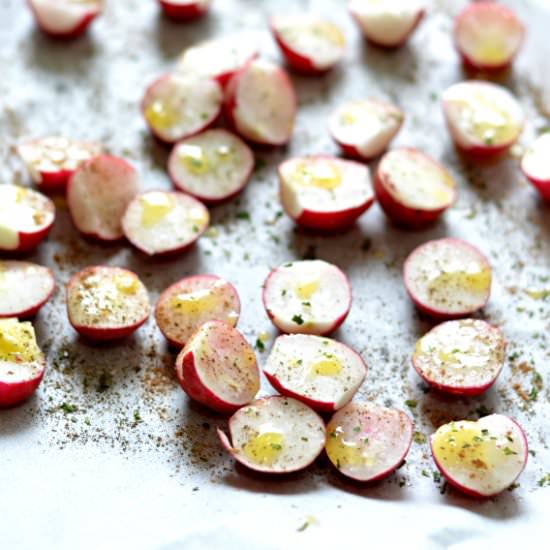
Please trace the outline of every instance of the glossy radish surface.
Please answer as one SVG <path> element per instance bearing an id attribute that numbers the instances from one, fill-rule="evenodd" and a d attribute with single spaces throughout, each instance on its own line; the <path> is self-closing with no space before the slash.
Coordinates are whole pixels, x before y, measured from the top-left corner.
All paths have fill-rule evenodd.
<path id="1" fill-rule="evenodd" d="M 195 198 L 180 192 L 150 191 L 138 196 L 130 203 L 124 215 L 122 222 L 123 229 L 127 239 L 138 249 L 148 255 L 168 255 L 183 252 L 192 246 L 207 228 L 209 221 L 209 213 L 205 206 Z"/>
<path id="2" fill-rule="evenodd" d="M 162 333 L 173 346 L 183 347 L 195 331 L 203 324 L 210 321 L 222 321 L 229 325 L 236 326 L 240 313 L 240 301 L 237 291 L 228 281 L 213 275 L 198 275 L 184 278 L 170 286 L 162 293 L 156 306 L 155 315 L 158 326 Z"/>
<path id="3" fill-rule="evenodd" d="M 55 288 L 55 282 L 54 277 L 50 269 L 33 263 L 20 261 L 0 260 L 0 318 L 12 317 L 23 318 L 33 317 L 39 310 L 51 297 Z"/>
<path id="4" fill-rule="evenodd" d="M 484 307 L 489 298 L 492 279 L 492 271 L 487 259 L 475 247 L 464 241 L 458 239 L 446 238 L 427 242 L 415 249 L 406 260 L 404 270 L 404 280 L 406 289 L 415 305 L 422 311 L 436 318 L 449 319 L 467 316 Z"/>
<path id="5" fill-rule="evenodd" d="M 440 391 L 460 395 L 478 395 L 492 386 L 502 369 L 505 357 L 506 343 L 500 330 L 484 321 L 475 319 L 465 319 L 446 322 L 435 327 L 417 342 L 412 359 L 413 366 L 420 377 L 431 386 Z"/>
<path id="6" fill-rule="evenodd" d="M 306 468 L 320 455 L 325 442 L 325 426 L 322 420 L 312 409 L 295 399 L 277 396 L 259 399 L 238 410 L 229 420 L 229 437 L 219 428 L 218 433 L 224 447 L 238 462 L 256 471 L 279 474 L 289 473 Z"/>
<path id="7" fill-rule="evenodd" d="M 285 333 L 299 333 L 325 335 L 337 329 L 346 318 L 351 307 L 351 286 L 345 274 L 336 266 L 321 260 L 303 260 L 284 264 L 271 272 L 264 284 L 263 297 L 264 306 L 273 324 Z"/>
<path id="8" fill-rule="evenodd" d="M 451 486 L 471 496 L 482 498 L 494 496 L 511 486 L 519 476 L 527 463 L 528 445 L 523 429 L 511 418 L 498 414 L 493 414 L 474 421 L 467 420 L 451 422 L 442 426 L 432 435 L 430 440 L 432 453 L 436 465 Z"/>
<path id="9" fill-rule="evenodd" d="M 147 320 L 150 310 L 149 300 L 147 290 L 136 274 L 128 270 L 116 267 L 102 266 L 93 266 L 84 269 L 74 275 L 70 280 L 67 286 L 67 307 L 69 320 L 74 329 L 82 335 L 92 340 L 112 340 L 122 338 L 131 334 Z"/>
<path id="10" fill-rule="evenodd" d="M 336 412 L 327 425 L 326 453 L 331 462 L 343 475 L 359 481 L 371 481 L 383 478 L 400 466 L 410 449 L 413 433 L 413 424 L 408 415 L 397 409 L 383 407 L 370 403 L 361 403 L 353 402 Z"/>
<path id="11" fill-rule="evenodd" d="M 173 149 L 168 162 L 168 171 L 175 186 L 182 191 L 191 195 L 208 204 L 216 204 L 230 199 L 239 194 L 249 181 L 254 165 L 254 156 L 250 148 L 239 137 L 223 129 L 212 129 L 183 140 L 177 144 Z"/>
<path id="12" fill-rule="evenodd" d="M 279 336 L 276 340 L 264 368 L 264 373 L 274 388 L 282 394 L 298 399 L 318 411 L 329 412 L 341 408 L 350 401 L 366 377 L 367 367 L 359 354 L 347 346 L 334 340 L 313 335 L 295 334 Z"/>
<path id="13" fill-rule="evenodd" d="M 350 157 L 368 161 L 384 152 L 402 126 L 404 119 L 404 114 L 399 108 L 387 101 L 370 98 L 369 99 L 348 101 L 340 106 L 329 116 L 329 130 L 333 138 L 341 148 L 344 154 Z"/>
<path id="14" fill-rule="evenodd" d="M 176 362 L 176 372 L 179 383 L 189 397 L 219 412 L 232 413 L 253 400 L 260 388 L 260 376 L 254 351 L 238 330 L 222 321 L 210 321 L 205 323 L 194 333 L 178 356 Z"/>
<path id="15" fill-rule="evenodd" d="M 545 133 L 536 139 L 523 156 L 521 163 L 521 167 L 524 174 L 531 183 L 539 192 L 543 199 L 550 201 L 550 133 Z"/>
<path id="16" fill-rule="evenodd" d="M 176 20 L 186 21 L 195 19 L 205 14 L 208 10 L 211 4 L 211 0 L 159 0 L 161 6 L 166 16 Z"/>

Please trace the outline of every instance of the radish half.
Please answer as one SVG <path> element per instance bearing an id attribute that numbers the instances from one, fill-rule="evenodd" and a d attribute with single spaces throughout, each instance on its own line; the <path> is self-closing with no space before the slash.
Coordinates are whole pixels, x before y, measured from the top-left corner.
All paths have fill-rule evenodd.
<path id="1" fill-rule="evenodd" d="M 64 191 L 71 176 L 81 163 L 101 153 L 101 145 L 96 143 L 74 140 L 59 136 L 51 136 L 45 138 L 26 141 L 18 146 L 18 153 L 25 164 L 34 182 L 41 191 L 47 192 Z"/>
<path id="2" fill-rule="evenodd" d="M 369 161 L 383 153 L 401 128 L 404 120 L 404 113 L 398 108 L 389 102 L 375 99 L 349 101 L 340 106 L 329 117 L 329 130 L 334 140 L 341 148 L 344 154 L 353 158 Z"/>
<path id="3" fill-rule="evenodd" d="M 238 330 L 222 321 L 209 321 L 201 326 L 192 336 L 179 354 L 176 361 L 176 372 L 179 383 L 189 397 L 216 411 L 224 413 L 232 413 L 253 400 L 260 388 L 260 376 L 254 351 Z"/>
<path id="4" fill-rule="evenodd" d="M 14 317 L 21 318 L 28 318 L 34 316 L 51 297 L 55 289 L 55 279 L 50 269 L 33 263 L 20 261 L 0 260 L 0 318 Z"/>
<path id="5" fill-rule="evenodd" d="M 52 201 L 40 193 L 18 185 L 0 185 L 0 252 L 5 251 L 17 253 L 22 252 L 27 252 L 37 247 L 47 236 L 55 220 L 55 207 Z"/>
<path id="6" fill-rule="evenodd" d="M 180 192 L 150 191 L 137 196 L 129 205 L 122 220 L 122 226 L 127 239 L 139 250 L 150 256 L 159 255 L 171 255 L 183 252 L 190 248 L 207 229 L 209 222 L 209 213 L 205 206 L 193 197 Z"/>
<path id="7" fill-rule="evenodd" d="M 514 483 L 526 466 L 528 454 L 528 443 L 522 428 L 511 418 L 498 414 L 493 414 L 474 421 L 467 420 L 451 422 L 440 427 L 431 437 L 430 441 L 433 458 L 437 467 L 450 485 L 462 492 L 474 497 L 483 498 L 494 496 L 508 488 Z"/>
<path id="8" fill-rule="evenodd" d="M 521 162 L 521 167 L 525 176 L 538 191 L 544 200 L 550 201 L 550 133 L 545 133 L 536 139 L 524 155 Z"/>
<path id="9" fill-rule="evenodd" d="M 176 347 L 183 347 L 196 330 L 205 323 L 211 321 L 222 321 L 229 325 L 236 326 L 240 313 L 240 301 L 236 289 L 228 281 L 213 275 L 199 275 L 183 278 L 163 291 L 156 306 L 155 315 L 156 321 L 162 333 L 171 344 Z"/>
<path id="10" fill-rule="evenodd" d="M 280 197 L 284 210 L 297 224 L 307 228 L 325 231 L 336 231 L 348 228 L 372 205 L 374 198 L 370 174 L 368 168 L 357 162 L 330 157 L 317 156 L 296 158 L 285 161 L 279 166 Z"/>
<path id="11" fill-rule="evenodd" d="M 149 300 L 147 290 L 136 274 L 128 270 L 116 267 L 102 266 L 93 266 L 84 269 L 74 275 L 70 280 L 67 286 L 67 307 L 69 320 L 74 329 L 83 336 L 93 340 L 99 341 L 120 339 L 131 334 L 141 326 L 148 318 L 150 311 Z"/>
<path id="12" fill-rule="evenodd" d="M 258 59 L 250 61 L 238 72 L 234 75 L 227 86 L 224 107 L 224 111 L 229 124 L 244 138 L 254 143 L 270 146 L 277 146 L 286 144 L 290 139 L 292 134 L 297 107 L 297 100 L 293 85 L 286 72 L 278 66 L 267 61 Z"/>
<path id="13" fill-rule="evenodd" d="M 217 204 L 229 200 L 239 194 L 249 181 L 254 165 L 254 156 L 250 148 L 239 138 L 233 134 L 223 129 L 212 129 L 186 139 L 178 143 L 173 149 L 168 162 L 168 170 L 173 183 L 178 189 L 191 195 L 207 204 Z"/>
<path id="14" fill-rule="evenodd" d="M 451 394 L 471 396 L 481 394 L 493 385 L 502 369 L 505 357 L 506 343 L 500 330 L 484 321 L 475 319 L 466 319 L 445 322 L 435 327 L 418 341 L 412 359 L 412 363 L 416 371 L 423 380 L 437 390 Z"/>
<path id="15" fill-rule="evenodd" d="M 407 292 L 418 309 L 435 318 L 450 319 L 465 317 L 484 307 L 490 296 L 492 273 L 488 260 L 473 245 L 458 239 L 447 238 L 428 242 L 415 249 L 406 260 L 404 268 L 404 281 Z"/>
<path id="16" fill-rule="evenodd" d="M 387 476 L 402 464 L 411 446 L 413 434 L 413 424 L 409 416 L 400 410 L 378 406 L 371 403 L 358 403 L 352 402 L 334 414 L 327 426 L 326 453 L 333 465 L 344 475 L 358 481 L 374 481 Z"/>
<path id="17" fill-rule="evenodd" d="M 20 322 L 14 318 L 0 319 L 0 407 L 8 407 L 16 405 L 29 398 L 38 387 L 43 377 L 46 366 L 46 360 L 36 341 L 35 330 L 30 322 Z"/>
<path id="18" fill-rule="evenodd" d="M 223 94 L 220 84 L 213 78 L 192 73 L 166 74 L 154 81 L 146 90 L 141 106 L 143 115 L 152 133 L 160 140 L 166 143 L 173 143 L 200 132 L 213 124 L 221 113 Z"/>
<path id="19" fill-rule="evenodd" d="M 165 15 L 175 20 L 187 21 L 195 19 L 206 14 L 211 4 L 211 0 L 158 0 L 161 6 Z"/>
<path id="20" fill-rule="evenodd" d="M 454 41 L 457 49 L 466 65 L 480 70 L 497 70 L 509 66 L 516 55 L 522 43 L 525 31 L 523 25 L 511 9 L 501 4 L 490 2 L 478 2 L 470 4 L 459 13 L 455 20 L 454 31 Z"/>
<path id="21" fill-rule="evenodd" d="M 331 333 L 341 325 L 347 316 L 351 307 L 351 286 L 345 274 L 336 266 L 321 260 L 303 260 L 284 264 L 271 272 L 264 283 L 263 292 L 263 302 L 267 313 L 274 325 L 285 333 L 298 333 L 324 335 Z"/>
<path id="22" fill-rule="evenodd" d="M 138 177 L 134 168 L 123 159 L 105 155 L 101 155 L 85 162 L 78 168 L 70 179 L 67 191 L 67 200 L 72 220 L 77 229 L 85 236 L 103 241 L 113 241 L 120 240 L 124 235 L 122 230 L 121 221 L 123 215 L 130 202 L 138 193 Z"/>
<path id="23" fill-rule="evenodd" d="M 442 95 L 443 110 L 450 133 L 457 147 L 467 153 L 479 156 L 488 156 L 503 153 L 516 142 L 523 129 L 523 115 L 521 107 L 518 102 L 508 90 L 498 85 L 492 83 L 472 80 L 455 84 L 449 87 Z"/>
<path id="24" fill-rule="evenodd" d="M 306 468 L 318 457 L 323 448 L 325 440 L 325 426 L 323 420 L 312 409 L 300 402 L 289 397 L 273 396 L 257 400 L 237 411 L 229 420 L 229 437 L 218 427 L 218 434 L 225 449 L 240 463 L 253 470 L 266 473 L 281 474 L 290 473 Z"/>
<path id="25" fill-rule="evenodd" d="M 415 149 L 409 148 L 403 148 L 390 151 L 384 155 L 378 167 L 374 181 L 374 188 L 377 200 L 387 216 L 396 224 L 412 228 L 422 228 L 435 222 L 443 212 L 453 204 L 456 199 L 456 185 L 448 171 L 441 165 L 426 155 Z"/>
<path id="26" fill-rule="evenodd" d="M 319 412 L 330 412 L 340 409 L 350 401 L 366 377 L 367 367 L 360 355 L 347 346 L 334 340 L 313 335 L 296 334 L 280 336 L 276 339 L 263 372 L 273 387 L 282 394 L 300 400 Z"/>

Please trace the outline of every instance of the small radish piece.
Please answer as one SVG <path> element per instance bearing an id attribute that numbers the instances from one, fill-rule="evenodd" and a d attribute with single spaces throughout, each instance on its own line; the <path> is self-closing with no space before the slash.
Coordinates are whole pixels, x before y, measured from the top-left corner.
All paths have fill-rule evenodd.
<path id="1" fill-rule="evenodd" d="M 523 25 L 511 9 L 501 4 L 490 2 L 478 2 L 470 4 L 457 15 L 454 26 L 454 41 L 457 49 L 466 65 L 476 69 L 485 70 L 497 70 L 505 68 L 511 64 L 522 43 L 525 31 Z"/>
<path id="2" fill-rule="evenodd" d="M 229 437 L 218 427 L 218 434 L 225 449 L 240 463 L 253 470 L 266 473 L 279 474 L 291 473 L 306 468 L 318 457 L 324 446 L 326 432 L 323 420 L 310 408 L 298 401 L 287 397 L 273 396 L 257 400 L 237 411 L 229 420 Z"/>
<path id="3" fill-rule="evenodd" d="M 298 157 L 285 161 L 279 166 L 280 196 L 284 210 L 297 224 L 307 228 L 325 231 L 339 231 L 349 227 L 372 205 L 374 198 L 370 174 L 367 167 L 357 162 L 330 157 Z"/>
<path id="4" fill-rule="evenodd" d="M 181 387 L 189 397 L 216 411 L 223 413 L 232 413 L 253 400 L 260 389 L 260 375 L 254 351 L 238 330 L 222 321 L 209 321 L 201 326 L 191 337 L 176 359 L 176 374 Z"/>
<path id="5" fill-rule="evenodd" d="M 223 129 L 211 129 L 181 141 L 174 147 L 168 161 L 168 170 L 173 183 L 178 189 L 191 195 L 207 204 L 218 204 L 229 200 L 239 194 L 249 181 L 254 165 L 254 156 L 250 148 L 239 138 L 233 134 Z"/>
<path id="6" fill-rule="evenodd" d="M 452 237 L 430 241 L 416 248 L 406 260 L 404 268 L 404 281 L 408 294 L 418 309 L 434 318 L 445 319 L 453 319 L 468 316 L 484 307 L 490 296 L 492 273 L 488 260 L 475 247 L 464 241 Z"/>
<path id="7" fill-rule="evenodd" d="M 538 191 L 544 200 L 550 201 L 550 133 L 545 133 L 536 139 L 524 155 L 521 162 L 521 167 L 525 176 Z"/>
<path id="8" fill-rule="evenodd" d="M 244 138 L 256 144 L 271 146 L 285 145 L 291 138 L 296 114 L 297 102 L 295 91 L 293 85 L 286 72 L 276 65 L 264 60 L 251 60 L 246 66 L 233 76 L 227 87 L 224 107 L 224 111 L 230 125 Z"/>
<path id="9" fill-rule="evenodd" d="M 389 102 L 375 99 L 349 101 L 339 107 L 329 116 L 329 130 L 333 138 L 347 156 L 361 160 L 369 161 L 383 153 L 401 128 L 404 120 L 404 113 L 398 108 Z"/>
<path id="10" fill-rule="evenodd" d="M 87 237 L 103 241 L 116 241 L 122 239 L 124 235 L 122 230 L 121 219 L 129 203 L 138 194 L 138 177 L 134 168 L 123 159 L 105 155 L 101 155 L 84 162 L 75 172 L 69 181 L 67 192 L 67 201 L 72 220 L 77 229 Z"/>
<path id="11" fill-rule="evenodd" d="M 141 106 L 143 116 L 153 135 L 163 142 L 170 144 L 205 130 L 214 123 L 221 113 L 223 94 L 220 84 L 213 78 L 192 73 L 166 74 L 154 81 L 146 90 Z"/>
<path id="12" fill-rule="evenodd" d="M 50 199 L 38 192 L 16 185 L 0 185 L 0 251 L 18 252 L 27 252 L 37 247 L 47 236 L 55 220 L 55 206 Z"/>
<path id="13" fill-rule="evenodd" d="M 184 278 L 170 286 L 161 294 L 155 310 L 155 318 L 160 330 L 173 347 L 183 347 L 200 326 L 209 321 L 222 321 L 231 326 L 236 326 L 240 313 L 240 301 L 236 289 L 228 281 L 213 275 L 199 275 Z"/>
<path id="14" fill-rule="evenodd" d="M 263 294 L 263 302 L 267 313 L 274 325 L 285 333 L 298 333 L 324 335 L 331 333 L 341 325 L 347 316 L 351 307 L 351 286 L 345 274 L 336 266 L 321 260 L 303 260 L 284 264 L 271 272 L 264 283 Z"/>
<path id="15" fill-rule="evenodd" d="M 425 14 L 425 9 L 423 3 L 417 0 L 350 0 L 349 5 L 349 10 L 357 23 L 366 39 L 370 42 L 379 46 L 390 48 L 398 47 L 404 44 L 420 22 Z"/>
<path id="16" fill-rule="evenodd" d="M 523 129 L 523 115 L 521 107 L 518 102 L 510 92 L 501 86 L 492 83 L 472 80 L 455 84 L 449 87 L 442 95 L 443 112 L 451 135 L 457 147 L 466 153 L 476 156 L 490 156 L 500 154 L 508 150 L 517 140 Z"/>
<path id="17" fill-rule="evenodd" d="M 20 261 L 0 260 L 0 318 L 14 317 L 21 318 L 28 318 L 34 316 L 51 297 L 55 288 L 55 279 L 50 269 L 33 263 Z"/>
<path id="18" fill-rule="evenodd" d="M 416 229 L 423 228 L 435 222 L 443 212 L 453 204 L 456 199 L 456 186 L 454 180 L 445 168 L 434 160 L 416 149 L 408 148 L 404 148 L 391 151 L 385 154 L 378 166 L 374 181 L 374 188 L 377 200 L 387 216 L 398 225 Z"/>
<path id="19" fill-rule="evenodd" d="M 296 334 L 280 336 L 276 339 L 263 372 L 273 387 L 282 394 L 299 400 L 320 412 L 330 412 L 340 409 L 350 401 L 366 377 L 367 367 L 359 354 L 347 346 L 334 340 L 313 335 Z"/>
<path id="20" fill-rule="evenodd" d="M 209 212 L 203 204 L 191 196 L 179 192 L 149 191 L 138 196 L 130 203 L 122 220 L 123 229 L 127 239 L 139 250 L 150 256 L 169 256 L 183 252 L 192 247 L 207 228 L 209 223 Z"/>
<path id="21" fill-rule="evenodd" d="M 25 164 L 35 184 L 44 192 L 64 191 L 71 176 L 81 163 L 101 154 L 102 146 L 96 143 L 74 140 L 59 136 L 51 136 L 44 138 L 25 141 L 18 146 L 18 153 Z"/>
<path id="22" fill-rule="evenodd" d="M 53 37 L 64 39 L 72 39 L 82 35 L 93 20 L 102 12 L 103 0 L 27 0 L 39 27 L 43 32 Z"/>
<path id="23" fill-rule="evenodd" d="M 30 322 L 20 322 L 14 318 L 0 319 L 0 408 L 14 406 L 29 398 L 35 392 L 43 377 L 46 366 L 46 360 L 36 341 L 35 330 Z"/>
<path id="24" fill-rule="evenodd" d="M 475 319 L 466 319 L 445 322 L 435 327 L 418 341 L 412 359 L 412 364 L 419 376 L 428 384 L 439 391 L 452 394 L 470 396 L 481 394 L 493 385 L 503 366 L 505 355 L 506 343 L 500 330 L 484 321 Z"/>
<path id="25" fill-rule="evenodd" d="M 528 443 L 522 428 L 511 418 L 498 414 L 493 414 L 474 421 L 463 420 L 451 422 L 440 427 L 430 438 L 431 451 L 435 464 L 450 485 L 467 495 L 479 498 L 491 497 L 511 487 L 526 466 L 528 454 Z"/>
<path id="26" fill-rule="evenodd" d="M 211 4 L 211 0 L 159 0 L 161 6 L 165 15 L 174 20 L 187 21 L 196 19 L 206 14 Z"/>
<path id="27" fill-rule="evenodd" d="M 413 424 L 408 415 L 397 409 L 383 407 L 368 403 L 358 403 L 352 402 L 334 414 L 327 426 L 327 436 L 325 448 L 329 460 L 343 475 L 358 481 L 373 481 L 386 477 L 402 464 L 411 446 L 413 434 Z"/>
<path id="28" fill-rule="evenodd" d="M 304 14 L 300 15 L 286 15 L 276 16 L 271 19 L 271 29 L 275 39 L 281 50 L 289 66 L 297 71 L 309 74 L 318 74 L 330 70 L 340 61 L 344 54 L 346 40 L 343 33 L 336 25 L 313 14 Z"/>

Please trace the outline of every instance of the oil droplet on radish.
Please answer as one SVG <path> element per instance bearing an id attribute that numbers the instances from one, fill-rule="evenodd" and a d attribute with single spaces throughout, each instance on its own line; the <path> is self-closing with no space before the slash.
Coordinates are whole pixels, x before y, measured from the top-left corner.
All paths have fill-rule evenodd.
<path id="1" fill-rule="evenodd" d="M 274 464 L 280 455 L 283 449 L 284 437 L 281 433 L 273 432 L 265 432 L 253 437 L 244 445 L 243 449 L 244 453 L 248 459 L 256 464 L 270 466 Z"/>
<path id="2" fill-rule="evenodd" d="M 334 464 L 339 468 L 344 467 L 362 467 L 374 464 L 374 458 L 368 448 L 368 437 L 362 437 L 359 432 L 357 439 L 354 433 L 354 440 L 347 439 L 343 429 L 340 425 L 328 433 L 325 449 L 330 460 Z"/>
<path id="3" fill-rule="evenodd" d="M 196 145 L 184 144 L 178 150 L 178 158 L 187 170 L 195 174 L 203 174 L 209 171 L 210 168 L 208 158 L 204 149 L 204 148 Z"/>
<path id="4" fill-rule="evenodd" d="M 33 362 L 40 353 L 36 341 L 34 329 L 30 322 L 20 322 L 16 319 L 8 318 L 10 319 L 0 319 L 0 360 L 5 361 L 21 363 L 26 363 Z"/>
<path id="5" fill-rule="evenodd" d="M 295 288 L 295 292 L 297 297 L 302 300 L 307 300 L 311 298 L 314 293 L 318 291 L 319 285 L 319 281 L 316 277 L 316 279 L 300 282 Z"/>
<path id="6" fill-rule="evenodd" d="M 428 287 L 431 293 L 446 292 L 457 290 L 463 290 L 475 293 L 484 293 L 490 289 L 492 276 L 490 268 L 482 267 L 475 264 L 465 270 L 445 271 L 442 272 L 430 280 Z"/>
<path id="7" fill-rule="evenodd" d="M 186 315 L 198 315 L 216 308 L 217 302 L 219 299 L 215 294 L 212 289 L 205 289 L 187 293 L 176 294 L 171 300 L 170 303 L 171 308 L 179 313 Z"/>
<path id="8" fill-rule="evenodd" d="M 167 130 L 178 124 L 181 120 L 181 114 L 173 105 L 166 101 L 158 100 L 154 100 L 145 110 L 145 117 L 148 123 L 154 128 L 161 130 Z"/>
<path id="9" fill-rule="evenodd" d="M 319 22 L 312 26 L 310 32 L 314 35 L 316 35 L 326 39 L 329 42 L 336 45 L 341 47 L 345 46 L 345 38 L 342 32 L 334 25 L 330 23 L 326 22 Z"/>
<path id="10" fill-rule="evenodd" d="M 493 64 L 497 64 L 506 60 L 508 55 L 508 50 L 506 46 L 506 38 L 499 33 L 487 34 L 489 33 L 484 33 L 477 38 L 478 42 L 474 49 L 474 56 L 476 60 L 482 63 Z"/>
<path id="11" fill-rule="evenodd" d="M 337 376 L 342 370 L 342 363 L 335 358 L 328 358 L 317 362 L 311 365 L 311 373 L 315 375 L 322 376 Z"/>
<path id="12" fill-rule="evenodd" d="M 333 190 L 340 186 L 342 182 L 342 176 L 340 171 L 334 164 L 327 161 L 328 162 L 301 163 L 296 167 L 293 178 L 299 185 L 315 187 L 321 189 L 329 191 Z"/>
<path id="13" fill-rule="evenodd" d="M 165 218 L 167 214 L 171 212 L 174 208 L 174 201 L 172 197 L 160 192 L 153 192 L 141 197 L 140 201 L 142 206 L 141 223 L 143 227 L 151 227 L 155 225 Z"/>
<path id="14" fill-rule="evenodd" d="M 121 294 L 130 295 L 136 294 L 140 287 L 137 277 L 127 274 L 129 275 L 117 275 L 115 279 L 116 288 Z"/>

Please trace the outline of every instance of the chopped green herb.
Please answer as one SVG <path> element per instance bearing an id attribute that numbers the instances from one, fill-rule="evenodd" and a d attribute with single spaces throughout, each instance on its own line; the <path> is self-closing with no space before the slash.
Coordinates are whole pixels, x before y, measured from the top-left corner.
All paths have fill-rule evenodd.
<path id="1" fill-rule="evenodd" d="M 413 438 L 416 444 L 422 444 L 426 443 L 427 439 L 425 435 L 421 432 L 417 431 L 415 431 L 413 435 Z"/>
<path id="2" fill-rule="evenodd" d="M 506 456 L 513 455 L 517 455 L 518 453 L 512 450 L 508 447 L 505 447 L 503 450 L 503 451 Z"/>
<path id="3" fill-rule="evenodd" d="M 271 443 L 271 448 L 275 450 L 282 450 L 282 445 L 280 444 L 275 443 Z"/>
<path id="4" fill-rule="evenodd" d="M 239 211 L 241 212 L 237 212 L 236 217 L 241 220 L 246 220 L 250 221 L 250 214 L 246 211 Z"/>
<path id="5" fill-rule="evenodd" d="M 265 350 L 265 346 L 263 341 L 259 338 L 257 338 L 255 345 L 256 349 L 261 352 L 264 352 Z"/>
<path id="6" fill-rule="evenodd" d="M 416 400 L 410 399 L 405 401 L 405 405 L 410 408 L 413 409 L 417 407 L 418 403 Z"/>
<path id="7" fill-rule="evenodd" d="M 541 487 L 550 486 L 550 473 L 547 473 L 546 475 L 539 479 L 537 483 L 539 487 Z"/>
<path id="8" fill-rule="evenodd" d="M 300 325 L 304 324 L 304 321 L 302 316 L 298 314 L 297 314 L 292 317 L 292 320 L 295 324 Z"/>
<path id="9" fill-rule="evenodd" d="M 432 471 L 433 482 L 438 483 L 441 481 L 441 476 L 439 472 L 437 471 Z"/>
<path id="10" fill-rule="evenodd" d="M 63 411 L 66 414 L 70 414 L 76 412 L 78 409 L 76 405 L 70 404 L 66 402 L 63 402 L 59 407 L 59 409 Z"/>
<path id="11" fill-rule="evenodd" d="M 307 437 L 301 437 L 301 440 L 305 442 L 308 442 L 309 441 Z"/>
<path id="12" fill-rule="evenodd" d="M 355 432 L 357 432 L 361 431 L 361 430 L 360 426 L 357 426 L 353 428 L 354 433 Z"/>
<path id="13" fill-rule="evenodd" d="M 481 431 L 482 435 L 486 436 L 489 435 L 489 430 L 487 429 L 482 429 Z"/>
<path id="14" fill-rule="evenodd" d="M 421 472 L 422 476 L 426 477 L 430 477 L 428 471 L 424 469 L 422 469 Z"/>

